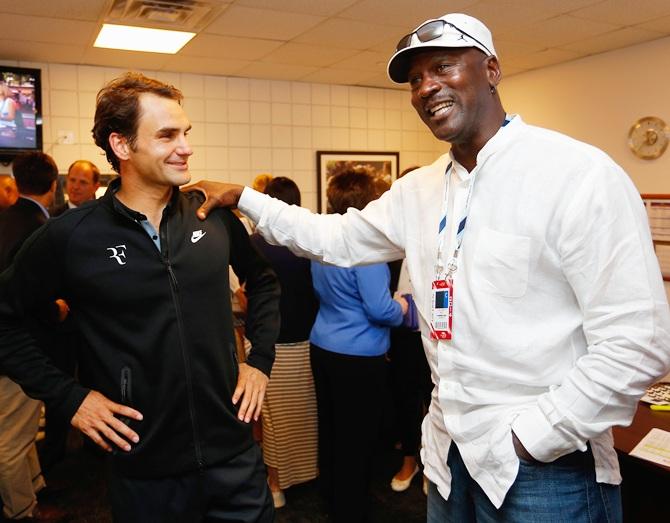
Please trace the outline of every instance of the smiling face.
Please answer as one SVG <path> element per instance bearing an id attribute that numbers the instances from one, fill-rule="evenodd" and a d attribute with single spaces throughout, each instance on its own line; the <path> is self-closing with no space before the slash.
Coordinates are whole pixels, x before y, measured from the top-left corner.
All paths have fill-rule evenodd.
<path id="1" fill-rule="evenodd" d="M 136 139 L 131 147 L 129 143 L 121 158 L 121 176 L 132 175 L 145 185 L 161 188 L 184 185 L 190 181 L 188 160 L 192 152 L 186 136 L 192 127 L 180 104 L 175 100 L 147 93 L 140 95 L 140 115 Z"/>
<path id="2" fill-rule="evenodd" d="M 96 191 L 100 186 L 99 182 L 94 182 L 95 176 L 92 167 L 86 162 L 76 162 L 70 169 L 66 181 L 66 190 L 69 200 L 73 205 L 78 206 L 86 201 L 94 199 Z"/>
<path id="3" fill-rule="evenodd" d="M 416 53 L 411 59 L 408 75 L 408 80 L 411 90 L 412 104 L 420 117 L 438 139 L 449 142 L 455 147 L 476 148 L 480 149 L 497 130 L 502 122 L 504 114 L 498 98 L 491 88 L 496 86 L 500 78 L 500 72 L 496 58 L 492 56 L 488 57 L 476 48 L 430 48 Z"/>

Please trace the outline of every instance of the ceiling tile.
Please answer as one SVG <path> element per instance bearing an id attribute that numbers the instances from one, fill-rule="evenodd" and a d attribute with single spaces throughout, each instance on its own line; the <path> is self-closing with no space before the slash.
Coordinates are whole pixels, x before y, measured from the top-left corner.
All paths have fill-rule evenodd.
<path id="1" fill-rule="evenodd" d="M 383 74 L 379 73 L 374 75 L 362 82 L 355 85 L 359 85 L 369 87 L 375 87 L 389 89 L 394 89 L 402 91 L 407 91 L 407 84 L 397 84 L 391 81 L 385 73 Z"/>
<path id="2" fill-rule="evenodd" d="M 363 51 L 341 61 L 334 63 L 330 68 L 337 69 L 343 69 L 375 71 L 385 71 L 388 60 L 388 55 L 385 53 L 367 51 Z"/>
<path id="3" fill-rule="evenodd" d="M 50 42 L 62 44 L 74 44 L 87 45 L 91 43 L 93 38 L 97 33 L 99 26 L 98 22 L 89 22 L 48 18 L 37 16 L 29 16 L 9 14 L 2 14 L 2 38 L 9 40 L 25 42 Z"/>
<path id="4" fill-rule="evenodd" d="M 124 71 L 129 67 L 200 74 L 233 75 L 297 80 L 310 74 L 319 79 L 348 77 L 350 84 L 403 89 L 386 79 L 386 64 L 399 38 L 424 20 L 441 16 L 446 11 L 467 13 L 482 19 L 492 30 L 504 73 L 508 76 L 527 70 L 670 35 L 670 0 L 459 0 L 298 0 L 214 0 L 229 7 L 176 56 L 90 49 L 101 19 L 111 0 L 0 0 L 0 17 L 3 21 L 1 54 L 6 61 L 102 65 Z"/>
<path id="5" fill-rule="evenodd" d="M 108 0 L 78 0 L 56 1 L 47 2 L 43 0 L 0 0 L 0 12 L 29 15 L 39 14 L 39 16 L 56 18 L 68 20 L 77 20 L 98 21 L 105 10 Z M 5 22 L 3 18 L 3 31 Z"/>
<path id="6" fill-rule="evenodd" d="M 569 15 L 559 15 L 532 25 L 521 31 L 506 32 L 498 37 L 511 42 L 525 42 L 546 47 L 564 46 L 564 45 L 618 29 L 616 25 L 576 18 Z"/>
<path id="7" fill-rule="evenodd" d="M 308 14 L 320 16 L 332 16 L 358 1 L 359 0 L 329 0 L 325 1 L 303 0 L 282 0 L 280 5 L 281 11 L 296 13 Z M 237 0 L 236 5 L 271 10 L 275 10 L 278 6 L 277 0 Z"/>
<path id="8" fill-rule="evenodd" d="M 331 18 L 306 32 L 294 39 L 297 42 L 353 49 L 364 50 L 378 44 L 386 39 L 385 27 L 369 23 L 338 18 Z"/>
<path id="9" fill-rule="evenodd" d="M 509 65 L 513 68 L 520 68 L 528 70 L 573 60 L 582 56 L 576 52 L 553 48 L 549 48 L 544 50 L 517 57 L 508 60 Z"/>
<path id="10" fill-rule="evenodd" d="M 190 73 L 218 75 L 235 75 L 243 68 L 252 63 L 251 61 L 243 60 L 233 60 L 229 59 L 223 60 L 212 58 L 183 56 L 179 55 L 171 55 L 164 64 L 163 69 Z"/>
<path id="11" fill-rule="evenodd" d="M 514 31 L 531 26 L 535 23 L 568 12 L 575 9 L 596 3 L 603 0 L 484 0 L 466 9 L 466 13 L 476 17 L 483 21 L 493 33 L 495 39 L 501 32 Z"/>
<path id="12" fill-rule="evenodd" d="M 263 61 L 267 62 L 322 67 L 327 66 L 356 54 L 356 51 L 351 50 L 296 43 L 287 43 L 266 56 Z"/>
<path id="13" fill-rule="evenodd" d="M 338 17 L 386 25 L 395 26 L 404 30 L 405 34 L 427 19 L 437 18 L 449 12 L 467 12 L 467 8 L 477 3 L 477 0 L 451 0 L 447 3 L 443 0 L 423 0 L 411 3 L 406 0 L 364 0 L 341 12 Z M 399 34 L 396 41 L 403 35 Z"/>
<path id="14" fill-rule="evenodd" d="M 156 53 L 137 52 L 98 48 L 92 47 L 86 50 L 82 59 L 82 63 L 87 64 L 94 64 L 121 68 L 125 70 L 137 69 L 146 70 L 154 70 L 161 69 L 164 64 L 171 55 Z"/>
<path id="15" fill-rule="evenodd" d="M 233 58 L 241 60 L 254 60 L 262 58 L 275 49 L 282 45 L 282 41 L 272 40 L 267 40 L 208 34 L 199 34 L 184 47 L 178 54 L 188 56 L 196 56 L 216 58 Z"/>
<path id="16" fill-rule="evenodd" d="M 368 50 L 371 51 L 380 52 L 386 54 L 388 60 L 392 56 L 399 41 L 406 33 L 399 32 L 399 33 L 387 38 L 376 45 L 369 48 Z"/>
<path id="17" fill-rule="evenodd" d="M 503 76 L 503 80 L 504 82 L 504 78 L 510 77 L 516 74 L 522 73 L 523 72 L 527 70 L 519 67 L 508 66 L 504 66 L 502 70 Z"/>
<path id="18" fill-rule="evenodd" d="M 83 48 L 76 46 L 50 43 L 32 42 L 22 42 L 19 46 L 14 40 L 0 40 L 0 49 L 12 49 L 11 56 L 13 60 L 41 62 L 79 63 L 83 54 Z"/>
<path id="19" fill-rule="evenodd" d="M 666 35 L 670 34 L 670 16 L 665 16 L 653 21 L 646 22 L 638 25 L 637 27 L 643 29 L 660 32 Z"/>
<path id="20" fill-rule="evenodd" d="M 253 78 L 276 79 L 280 80 L 297 79 L 301 80 L 304 76 L 313 72 L 319 68 L 302 65 L 279 64 L 259 62 L 253 62 L 239 71 L 237 75 Z"/>
<path id="21" fill-rule="evenodd" d="M 303 81 L 321 83 L 326 83 L 344 85 L 360 84 L 368 79 L 377 77 L 378 73 L 358 70 L 337 70 L 329 68 L 322 68 L 302 78 Z"/>
<path id="22" fill-rule="evenodd" d="M 567 50 L 575 51 L 581 54 L 595 54 L 610 50 L 616 49 L 655 39 L 660 37 L 659 33 L 641 29 L 629 27 L 593 37 L 560 47 Z"/>
<path id="23" fill-rule="evenodd" d="M 667 0 L 639 0 L 635 1 L 627 0 L 607 0 L 591 6 L 571 12 L 571 16 L 615 24 L 625 26 L 629 26 L 648 21 L 652 21 L 665 15 L 670 15 L 670 2 Z"/>
<path id="24" fill-rule="evenodd" d="M 233 5 L 223 13 L 205 29 L 207 33 L 248 37 L 253 36 L 258 38 L 284 40 L 289 40 L 311 28 L 323 21 L 325 17 L 303 14 L 274 11 L 270 17 L 267 11 L 259 9 L 249 8 Z"/>
<path id="25" fill-rule="evenodd" d="M 539 51 L 547 47 L 537 43 L 533 44 L 531 43 L 511 42 L 506 40 L 498 39 L 494 41 L 496 53 L 503 67 L 509 57 L 513 57 Z"/>

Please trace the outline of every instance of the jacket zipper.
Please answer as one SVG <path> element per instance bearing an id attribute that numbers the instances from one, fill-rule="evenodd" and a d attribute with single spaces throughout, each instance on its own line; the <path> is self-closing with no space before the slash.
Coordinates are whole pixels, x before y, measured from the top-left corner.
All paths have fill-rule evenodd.
<path id="1" fill-rule="evenodd" d="M 195 406 L 192 378 L 191 360 L 186 349 L 187 345 L 184 333 L 183 321 L 179 299 L 179 287 L 177 279 L 172 268 L 169 256 L 168 233 L 168 223 L 167 218 L 164 214 L 159 233 L 161 238 L 161 255 L 166 266 L 170 281 L 173 301 L 176 310 L 177 322 L 182 353 L 185 368 L 188 402 L 194 441 L 194 449 L 196 457 L 196 462 L 200 471 L 204 471 L 205 465 L 200 444 L 199 432 L 196 420 Z"/>
<path id="2" fill-rule="evenodd" d="M 121 400 L 121 404 L 127 406 L 132 406 L 131 387 L 132 389 L 131 376 L 131 371 L 128 366 L 124 366 L 121 370 L 120 386 Z M 131 419 L 125 416 L 120 416 L 119 419 L 125 424 L 129 426 Z"/>

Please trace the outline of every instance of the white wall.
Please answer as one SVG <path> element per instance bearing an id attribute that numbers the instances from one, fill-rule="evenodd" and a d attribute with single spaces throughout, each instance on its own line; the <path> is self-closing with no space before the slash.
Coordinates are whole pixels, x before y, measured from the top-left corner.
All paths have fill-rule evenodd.
<path id="1" fill-rule="evenodd" d="M 657 40 L 514 76 L 503 80 L 500 91 L 507 112 L 520 113 L 526 122 L 558 130 L 603 149 L 628 172 L 641 193 L 670 193 L 670 149 L 658 160 L 642 160 L 633 155 L 627 144 L 628 130 L 639 117 L 655 115 L 670 123 L 670 37 Z M 502 66 L 504 75 L 504 56 Z"/>
<path id="2" fill-rule="evenodd" d="M 193 179 L 208 179 L 249 184 L 257 173 L 265 172 L 293 178 L 301 188 L 304 206 L 316 210 L 316 150 L 400 151 L 400 168 L 430 163 L 447 149 L 425 127 L 410 104 L 409 93 L 395 90 L 173 73 L 142 71 L 148 75 L 172 84 L 181 89 L 185 96 L 184 107 L 193 125 L 190 142 L 195 150 L 190 162 Z M 44 151 L 53 156 L 62 173 L 75 159 L 90 159 L 104 172 L 112 172 L 101 151 L 93 144 L 90 132 L 95 106 L 95 95 L 105 82 L 125 72 L 119 69 L 46 63 L 4 62 L 8 65 L 41 68 L 44 124 Z M 74 144 L 66 145 L 58 143 L 58 130 L 74 131 Z M 9 172 L 9 166 L 0 166 L 0 172 Z"/>
<path id="3" fill-rule="evenodd" d="M 670 125 L 670 37 L 657 40 L 514 76 L 504 80 L 500 89 L 506 111 L 521 114 L 526 122 L 558 130 L 603 149 L 626 170 L 641 193 L 670 193 L 670 148 L 657 160 L 643 160 L 636 157 L 628 147 L 627 140 L 629 129 L 638 118 L 646 116 L 658 116 Z M 666 292 L 670 298 L 670 282 L 665 282 Z"/>

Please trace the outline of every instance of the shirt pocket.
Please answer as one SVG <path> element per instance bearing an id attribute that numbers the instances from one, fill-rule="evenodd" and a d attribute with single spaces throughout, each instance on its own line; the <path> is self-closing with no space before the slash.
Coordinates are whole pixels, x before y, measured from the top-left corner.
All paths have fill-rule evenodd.
<path id="1" fill-rule="evenodd" d="M 488 228 L 483 228 L 480 233 L 477 245 L 474 265 L 475 269 L 475 285 L 483 291 L 504 297 L 514 298 L 523 296 L 526 292 L 528 284 L 531 241 L 530 237 L 499 232 Z"/>

